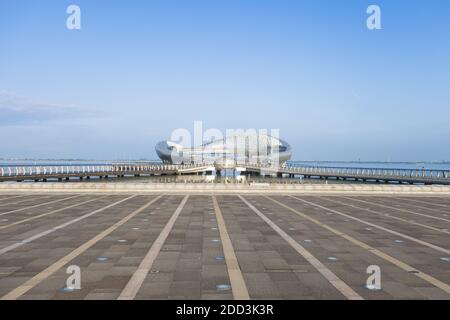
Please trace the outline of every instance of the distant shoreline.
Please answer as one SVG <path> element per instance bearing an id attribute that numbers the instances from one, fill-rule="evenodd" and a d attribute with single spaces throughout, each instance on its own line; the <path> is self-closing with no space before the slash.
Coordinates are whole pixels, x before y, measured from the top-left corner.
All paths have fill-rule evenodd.
<path id="1" fill-rule="evenodd" d="M 85 159 L 81 158 L 77 159 L 43 159 L 21 158 L 0 158 L 0 162 L 4 161 L 7 162 L 22 162 L 20 161 L 39 162 L 47 161 L 52 162 L 83 162 L 81 161 L 90 162 L 99 162 L 103 163 L 122 162 L 160 162 L 160 159 L 119 159 L 115 160 L 107 159 Z M 365 161 L 353 160 L 290 160 L 287 162 L 294 163 L 359 163 L 363 164 L 367 163 L 382 164 L 445 164 L 450 164 L 450 160 L 434 161 L 392 161 L 370 160 Z"/>

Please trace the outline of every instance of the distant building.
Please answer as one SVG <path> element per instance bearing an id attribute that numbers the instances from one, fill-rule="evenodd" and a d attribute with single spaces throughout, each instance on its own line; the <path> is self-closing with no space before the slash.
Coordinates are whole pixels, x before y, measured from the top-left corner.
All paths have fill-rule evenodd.
<path id="1" fill-rule="evenodd" d="M 163 141 L 158 143 L 155 148 L 160 159 L 165 163 L 181 164 L 196 163 L 203 162 L 212 163 L 226 159 L 232 159 L 239 163 L 245 163 L 247 162 L 269 164 L 276 163 L 283 163 L 290 159 L 292 155 L 290 145 L 286 142 L 282 140 L 268 135 L 255 133 L 243 133 L 227 136 L 224 138 L 211 141 L 200 146 L 189 148 L 184 147 L 176 142 L 168 141 Z"/>

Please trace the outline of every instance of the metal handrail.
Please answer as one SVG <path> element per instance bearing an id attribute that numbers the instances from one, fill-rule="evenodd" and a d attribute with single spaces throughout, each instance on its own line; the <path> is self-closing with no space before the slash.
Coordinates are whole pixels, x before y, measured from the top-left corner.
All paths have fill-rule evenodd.
<path id="1" fill-rule="evenodd" d="M 450 181 L 450 170 L 416 169 L 378 168 L 324 167 L 281 165 L 276 166 L 274 165 L 254 162 L 240 163 L 236 162 L 236 166 L 240 166 L 252 170 L 266 170 L 289 174 L 325 176 L 367 178 L 388 179 L 408 179 L 446 181 Z M 199 162 L 198 163 L 180 164 L 124 163 L 115 163 L 108 165 L 55 165 L 47 166 L 36 165 L 0 166 L 0 177 L 22 177 L 40 175 L 48 175 L 52 176 L 59 175 L 93 174 L 104 173 L 149 172 L 180 171 L 190 169 L 200 169 L 211 166 L 211 163 Z"/>

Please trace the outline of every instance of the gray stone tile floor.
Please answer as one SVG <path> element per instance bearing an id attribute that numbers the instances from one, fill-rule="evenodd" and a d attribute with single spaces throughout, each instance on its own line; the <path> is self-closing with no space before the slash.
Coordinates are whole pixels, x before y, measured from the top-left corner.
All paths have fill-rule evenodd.
<path id="1" fill-rule="evenodd" d="M 450 198 L 444 197 L 394 196 L 368 195 L 361 196 L 315 195 L 270 195 L 244 194 L 245 199 L 298 243 L 364 299 L 450 299 L 450 293 L 412 272 L 408 272 L 391 262 L 323 227 L 323 224 L 366 244 L 432 277 L 448 287 L 450 283 Z M 0 297 L 17 288 L 157 196 L 139 194 L 132 198 L 74 222 L 78 218 L 131 196 L 126 194 L 88 195 L 43 193 L 26 195 L 16 194 L 0 195 Z M 180 195 L 163 195 L 155 202 L 88 248 L 27 291 L 19 299 L 117 299 L 124 288 L 184 197 Z M 135 299 L 234 299 L 211 194 L 190 195 L 137 294 Z M 250 299 L 347 299 L 323 275 L 236 195 L 217 194 L 216 196 Z M 65 270 L 71 264 L 81 268 L 81 290 L 63 291 L 69 276 Z M 371 265 L 379 266 L 381 271 L 381 290 L 366 289 L 367 269 Z M 278 201 L 319 222 L 314 222 L 278 204 L 270 199 Z M 410 220 L 438 230 L 413 224 Z"/>

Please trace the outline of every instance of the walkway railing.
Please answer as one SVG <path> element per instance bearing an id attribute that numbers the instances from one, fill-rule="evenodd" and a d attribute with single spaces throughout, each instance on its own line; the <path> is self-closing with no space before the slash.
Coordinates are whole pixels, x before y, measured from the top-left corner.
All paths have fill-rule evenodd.
<path id="1" fill-rule="evenodd" d="M 321 167 L 291 166 L 288 170 L 305 173 L 307 175 L 339 175 L 362 176 L 385 177 L 419 178 L 442 179 L 450 179 L 450 170 L 417 169 L 405 169 L 383 168 L 353 168 L 331 167 Z"/>
<path id="2" fill-rule="evenodd" d="M 114 163 L 109 165 L 44 165 L 6 166 L 0 167 L 0 179 L 5 180 L 17 180 L 54 178 L 56 177 L 61 178 L 75 176 L 100 176 L 114 175 L 118 176 L 136 174 L 173 174 L 192 173 L 210 171 L 214 169 L 213 163 L 201 163 L 177 165 L 173 164 L 137 163 Z M 441 183 L 450 184 L 450 170 L 414 169 L 368 168 L 319 167 L 283 165 L 275 166 L 269 164 L 253 163 L 238 163 L 234 164 L 237 169 L 242 168 L 247 171 L 261 173 L 265 173 L 297 175 L 308 177 L 315 177 L 388 181 L 432 183 Z"/>
<path id="3" fill-rule="evenodd" d="M 0 177 L 21 177 L 25 176 L 52 175 L 62 175 L 66 174 L 71 175 L 91 173 L 105 173 L 112 172 L 113 168 L 111 165 L 80 165 L 72 166 L 58 165 L 53 166 L 14 166 L 0 167 Z"/>
<path id="4" fill-rule="evenodd" d="M 416 169 L 404 169 L 382 168 L 354 168 L 332 167 L 319 167 L 283 165 L 278 166 L 256 163 L 242 163 L 237 165 L 245 168 L 250 171 L 263 171 L 282 174 L 299 175 L 309 177 L 316 177 L 333 178 L 370 180 L 393 181 L 421 182 L 428 183 L 443 183 L 450 184 L 450 170 Z"/>
<path id="5" fill-rule="evenodd" d="M 90 174 L 95 175 L 110 174 L 110 175 L 131 173 L 135 172 L 146 173 L 159 172 L 176 173 L 181 170 L 186 170 L 205 167 L 205 164 L 191 164 L 183 165 L 161 164 L 127 164 L 119 163 L 121 164 L 101 165 L 62 165 L 42 166 L 38 165 L 16 166 L 6 166 L 0 167 L 0 177 L 13 177 L 22 178 L 38 176 L 52 176 L 75 175 L 86 175 Z"/>

